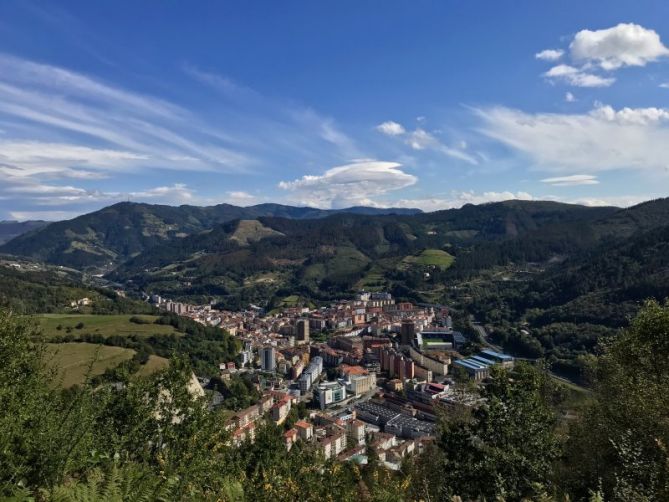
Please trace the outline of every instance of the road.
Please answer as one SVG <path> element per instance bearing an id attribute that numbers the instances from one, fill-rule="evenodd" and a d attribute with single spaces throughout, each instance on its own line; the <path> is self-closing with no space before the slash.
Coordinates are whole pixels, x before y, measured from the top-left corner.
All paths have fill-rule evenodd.
<path id="1" fill-rule="evenodd" d="M 470 325 L 479 335 L 484 345 L 498 352 L 504 352 L 503 348 L 490 342 L 489 339 L 488 334 L 482 325 L 474 320 L 470 320 Z M 552 378 L 564 384 L 574 387 L 583 392 L 590 392 L 588 389 L 569 379 L 556 374 L 549 370 L 548 372 L 551 377 Z M 536 358 L 532 358 L 518 357 L 514 356 L 514 360 L 519 360 L 536 363 L 538 359 Z"/>
<path id="2" fill-rule="evenodd" d="M 503 352 L 503 349 L 501 347 L 494 344 L 489 341 L 488 335 L 484 327 L 479 323 L 475 321 L 470 321 L 470 325 L 479 335 L 484 344 L 485 345 L 498 352 Z"/>

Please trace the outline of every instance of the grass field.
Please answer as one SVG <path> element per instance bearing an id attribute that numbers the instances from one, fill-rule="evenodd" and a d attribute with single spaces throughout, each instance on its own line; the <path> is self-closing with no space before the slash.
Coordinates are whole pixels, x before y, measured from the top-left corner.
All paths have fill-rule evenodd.
<path id="1" fill-rule="evenodd" d="M 402 264 L 406 266 L 414 265 L 427 266 L 434 266 L 444 270 L 448 269 L 454 263 L 454 257 L 445 251 L 437 249 L 427 249 L 414 256 L 408 256 L 402 260 Z"/>
<path id="2" fill-rule="evenodd" d="M 65 343 L 61 344 L 47 344 L 47 349 L 51 357 L 51 361 L 59 371 L 59 377 L 62 381 L 62 386 L 66 388 L 84 383 L 90 367 L 90 376 L 102 374 L 106 369 L 115 367 L 122 362 L 133 357 L 134 351 L 130 349 L 84 343 Z"/>
<path id="3" fill-rule="evenodd" d="M 148 361 L 143 365 L 142 365 L 137 373 L 138 376 L 148 376 L 156 372 L 166 368 L 169 364 L 169 360 L 159 356 L 150 355 Z"/>
<path id="4" fill-rule="evenodd" d="M 58 379 L 64 389 L 76 385 L 84 384 L 87 375 L 91 377 L 104 373 L 107 369 L 111 369 L 132 358 L 135 353 L 133 349 L 85 343 L 63 343 L 59 344 L 47 344 L 47 351 L 50 357 L 49 361 L 58 371 Z M 170 363 L 167 359 L 154 355 L 150 355 L 148 360 L 139 370 L 136 374 L 141 377 L 148 376 L 167 367 Z"/>
<path id="5" fill-rule="evenodd" d="M 95 315 L 45 314 L 36 317 L 39 322 L 43 335 L 47 338 L 69 334 L 73 335 L 94 334 L 105 336 L 117 335 L 122 336 L 137 335 L 142 336 L 179 334 L 172 326 L 152 324 L 158 316 L 144 315 L 134 316 L 146 320 L 150 324 L 138 324 L 130 321 L 131 315 Z M 79 323 L 83 323 L 83 327 L 76 328 Z"/>

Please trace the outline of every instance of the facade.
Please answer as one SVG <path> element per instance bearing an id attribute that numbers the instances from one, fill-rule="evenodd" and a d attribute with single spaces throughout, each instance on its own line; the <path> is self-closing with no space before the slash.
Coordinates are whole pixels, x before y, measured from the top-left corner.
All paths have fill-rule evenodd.
<path id="1" fill-rule="evenodd" d="M 438 359 L 435 357 L 430 357 L 420 352 L 412 347 L 410 347 L 409 351 L 412 359 L 419 365 L 431 371 L 436 375 L 448 375 L 448 367 L 450 363 L 450 358 L 446 358 L 445 360 Z"/>
<path id="2" fill-rule="evenodd" d="M 291 400 L 288 398 L 284 398 L 274 404 L 271 409 L 271 415 L 272 419 L 276 424 L 280 424 L 284 422 L 290 411 L 291 407 Z"/>
<path id="3" fill-rule="evenodd" d="M 406 319 L 402 321 L 400 329 L 400 335 L 401 345 L 409 345 L 413 342 L 415 334 L 415 324 L 413 320 Z"/>
<path id="4" fill-rule="evenodd" d="M 272 372 L 276 370 L 276 349 L 273 347 L 264 347 L 260 349 L 260 354 L 261 366 L 264 371 L 268 371 Z"/>
<path id="5" fill-rule="evenodd" d="M 397 352 L 392 349 L 383 349 L 381 352 L 381 367 L 382 371 L 387 371 L 391 378 L 397 378 L 401 380 L 408 379 L 413 379 L 415 376 L 415 363 L 411 358 L 407 357 L 402 354 Z"/>
<path id="6" fill-rule="evenodd" d="M 323 369 L 323 359 L 319 356 L 312 358 L 307 369 L 304 370 L 298 381 L 298 383 L 300 390 L 303 394 L 309 391 L 314 383 L 317 381 L 321 374 Z"/>
<path id="7" fill-rule="evenodd" d="M 295 429 L 297 430 L 299 439 L 306 441 L 310 441 L 313 437 L 314 433 L 312 424 L 303 420 L 302 420 L 295 423 Z"/>
<path id="8" fill-rule="evenodd" d="M 360 395 L 368 392 L 376 388 L 376 375 L 373 373 L 365 375 L 349 375 L 345 382 L 348 393 L 354 395 Z"/>
<path id="9" fill-rule="evenodd" d="M 332 404 L 343 401 L 347 397 L 346 388 L 341 382 L 323 382 L 314 390 L 314 397 L 317 403 L 318 402 L 321 409 L 323 409 Z"/>
<path id="10" fill-rule="evenodd" d="M 301 318 L 296 321 L 295 329 L 296 333 L 296 344 L 308 344 L 310 339 L 310 323 L 308 319 L 304 318 Z"/>

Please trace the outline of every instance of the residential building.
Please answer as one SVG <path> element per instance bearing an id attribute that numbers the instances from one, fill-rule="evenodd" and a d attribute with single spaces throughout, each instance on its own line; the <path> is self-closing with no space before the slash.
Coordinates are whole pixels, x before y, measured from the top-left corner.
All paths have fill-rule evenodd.
<path id="1" fill-rule="evenodd" d="M 299 345 L 308 344 L 310 339 L 310 326 L 309 319 L 305 318 L 301 318 L 296 321 L 295 329 L 296 333 L 296 343 Z"/>
<path id="2" fill-rule="evenodd" d="M 274 372 L 276 369 L 276 348 L 269 346 L 260 349 L 260 357 L 262 370 L 267 371 Z"/>

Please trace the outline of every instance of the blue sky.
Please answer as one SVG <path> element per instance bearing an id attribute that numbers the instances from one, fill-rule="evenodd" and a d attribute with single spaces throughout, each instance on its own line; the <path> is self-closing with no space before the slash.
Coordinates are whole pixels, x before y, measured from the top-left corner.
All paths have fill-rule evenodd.
<path id="1" fill-rule="evenodd" d="M 171 204 L 209 205 L 224 202 L 245 205 L 267 202 L 332 207 L 359 205 L 419 207 L 427 211 L 512 198 L 557 200 L 576 203 L 626 205 L 669 194 L 669 4 L 665 1 L 488 1 L 197 2 L 105 1 L 30 2 L 9 0 L 0 3 L 0 219 L 66 219 L 123 200 Z"/>

